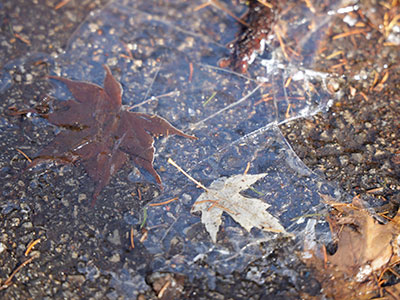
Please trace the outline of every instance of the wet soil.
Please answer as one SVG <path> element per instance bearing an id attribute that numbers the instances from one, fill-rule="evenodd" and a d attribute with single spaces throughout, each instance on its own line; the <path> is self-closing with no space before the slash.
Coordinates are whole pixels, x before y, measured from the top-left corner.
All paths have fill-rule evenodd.
<path id="1" fill-rule="evenodd" d="M 23 171 L 24 159 L 13 150 L 18 144 L 21 128 L 13 128 L 14 135 L 5 135 L 7 124 L 2 116 L 1 135 L 0 177 L 7 187 L 2 190 L 0 222 L 0 277 L 2 285 L 15 269 L 34 255 L 35 259 L 22 268 L 12 280 L 10 285 L 0 291 L 1 299 L 118 299 L 123 291 L 130 291 L 129 281 L 138 281 L 146 277 L 136 295 L 140 299 L 156 299 L 166 282 L 174 282 L 174 289 L 167 288 L 161 299 L 298 299 L 305 295 L 311 296 L 320 294 L 320 285 L 309 269 L 297 259 L 296 252 L 299 246 L 292 241 L 277 240 L 276 252 L 266 252 L 263 258 L 254 261 L 244 270 L 228 276 L 217 275 L 213 285 L 206 279 L 192 282 L 178 275 L 152 274 L 147 250 L 139 244 L 134 253 L 130 247 L 129 238 L 125 233 L 131 230 L 129 224 L 122 230 L 116 226 L 115 219 L 129 218 L 124 200 L 137 190 L 135 186 L 120 194 L 121 200 L 112 207 L 99 205 L 95 211 L 87 207 L 87 199 L 91 195 L 80 194 L 74 203 L 62 203 L 64 193 L 73 191 L 81 185 L 90 184 L 82 169 L 69 166 L 62 167 L 61 172 L 69 179 L 74 178 L 68 184 L 70 191 L 59 188 L 60 172 L 56 174 L 44 172 L 28 187 L 24 187 L 36 201 L 34 207 L 25 203 L 26 193 L 12 193 L 28 181 L 18 180 L 15 173 L 10 175 L 10 163 Z M 339 46 L 348 53 L 346 65 L 340 71 L 347 81 L 342 97 L 331 107 L 328 113 L 321 113 L 311 118 L 292 121 L 280 127 L 285 136 L 297 154 L 306 165 L 321 176 L 338 183 L 348 194 L 360 196 L 375 207 L 397 208 L 400 204 L 400 129 L 398 120 L 400 115 L 400 80 L 398 48 L 391 46 L 379 48 L 383 41 L 374 43 L 361 37 L 354 41 L 343 42 L 339 45 L 331 44 L 332 50 Z M 89 13 L 94 9 L 102 7 L 108 1 L 72 1 L 56 11 L 54 1 L 33 1 L 13 0 L 0 3 L 1 28 L 0 45 L 0 65 L 4 66 L 9 61 L 31 53 L 42 52 L 55 56 L 63 51 L 69 37 Z M 155 191 L 145 186 L 141 189 L 141 203 L 136 204 L 138 208 L 154 197 Z M 20 89 L 28 87 L 15 85 L 5 97 L 18 98 L 25 92 Z M 121 273 L 128 260 L 135 266 L 137 276 Z M 43 240 L 34 247 L 29 257 L 24 256 L 28 243 L 39 238 Z M 33 99 L 23 99 L 27 102 L 46 93 L 45 85 L 30 93 Z M 51 189 L 56 197 L 42 197 L 41 188 L 49 189 L 48 182 L 53 182 Z M 38 138 L 39 144 L 51 140 L 53 133 L 44 132 Z M 103 273 L 95 266 L 107 265 L 107 269 L 115 272 Z M 356 72 L 367 75 L 361 80 L 353 79 Z M 368 19 L 372 23 L 379 23 L 379 14 Z M 376 29 L 376 41 L 382 40 L 382 34 Z M 385 82 L 380 85 L 386 69 L 389 75 Z M 133 227 L 135 234 L 142 234 L 139 227 Z M 46 73 L 44 69 L 35 68 L 36 72 Z M 376 72 L 380 78 L 375 83 Z M 58 199 L 55 203 L 48 199 Z"/>

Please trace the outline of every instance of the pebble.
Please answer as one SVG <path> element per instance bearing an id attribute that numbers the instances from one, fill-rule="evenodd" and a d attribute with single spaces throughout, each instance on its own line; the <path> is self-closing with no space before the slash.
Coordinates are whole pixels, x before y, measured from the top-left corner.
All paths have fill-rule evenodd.
<path id="1" fill-rule="evenodd" d="M 1 253 L 8 248 L 6 246 L 4 243 L 0 242 L 0 253 Z"/>
<path id="2" fill-rule="evenodd" d="M 107 59 L 107 65 L 111 66 L 115 66 L 118 62 L 118 59 L 116 57 L 112 57 L 112 58 Z"/>
<path id="3" fill-rule="evenodd" d="M 10 223 L 11 227 L 16 227 L 20 225 L 20 219 L 18 218 L 12 218 Z"/>
<path id="4" fill-rule="evenodd" d="M 32 222 L 27 222 L 23 223 L 22 227 L 26 229 L 29 229 L 33 227 L 33 226 Z"/>
<path id="5" fill-rule="evenodd" d="M 27 83 L 31 83 L 33 79 L 33 78 L 32 74 L 27 74 L 26 77 L 26 81 Z"/>
<path id="6" fill-rule="evenodd" d="M 14 79 L 15 79 L 16 82 L 21 82 L 22 80 L 22 76 L 18 74 L 17 74 Z"/>
<path id="7" fill-rule="evenodd" d="M 71 283 L 76 284 L 80 286 L 81 285 L 85 282 L 85 276 L 81 275 L 69 275 L 68 277 L 68 281 Z"/>
<path id="8" fill-rule="evenodd" d="M 97 24 L 93 23 L 90 23 L 89 26 L 89 30 L 92 32 L 96 32 L 98 29 L 99 28 Z"/>
<path id="9" fill-rule="evenodd" d="M 21 25 L 14 25 L 12 28 L 15 33 L 19 33 L 23 30 L 23 26 Z"/>
<path id="10" fill-rule="evenodd" d="M 363 161 L 363 157 L 361 153 L 353 153 L 352 155 L 351 153 L 351 158 L 354 162 L 359 163 L 361 163 Z"/>
<path id="11" fill-rule="evenodd" d="M 113 254 L 110 258 L 109 261 L 113 263 L 116 263 L 120 261 L 120 255 L 117 253 Z"/>
<path id="12" fill-rule="evenodd" d="M 183 195 L 182 193 L 181 199 L 183 204 L 187 204 L 191 203 L 192 199 L 192 196 L 186 193 L 184 193 Z"/>
<path id="13" fill-rule="evenodd" d="M 115 229 L 112 234 L 112 235 L 107 238 L 107 240 L 113 244 L 118 246 L 121 245 L 121 240 L 120 235 L 118 229 Z"/>
<path id="14" fill-rule="evenodd" d="M 87 198 L 86 194 L 80 193 L 82 194 L 79 194 L 78 198 L 78 202 L 81 202 L 86 200 Z"/>
<path id="15" fill-rule="evenodd" d="M 343 155 L 339 157 L 340 163 L 342 166 L 347 164 L 349 159 L 348 158 L 346 155 Z"/>

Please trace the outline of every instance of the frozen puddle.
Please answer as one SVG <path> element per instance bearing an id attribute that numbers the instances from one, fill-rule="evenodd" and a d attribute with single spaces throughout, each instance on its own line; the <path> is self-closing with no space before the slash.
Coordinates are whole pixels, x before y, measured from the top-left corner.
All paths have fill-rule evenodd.
<path id="1" fill-rule="evenodd" d="M 150 268 L 154 271 L 168 271 L 182 273 L 195 280 L 196 276 L 207 276 L 212 288 L 215 272 L 227 274 L 244 269 L 249 263 L 262 255 L 259 245 L 281 234 L 299 235 L 305 225 L 300 216 L 317 212 L 322 208 L 320 193 L 327 194 L 337 200 L 340 196 L 340 191 L 311 172 L 299 159 L 279 130 L 278 125 L 293 119 L 308 117 L 327 109 L 337 96 L 334 76 L 320 71 L 315 65 L 321 31 L 329 25 L 329 16 L 311 13 L 305 6 L 301 11 L 305 13 L 297 19 L 298 25 L 317 24 L 309 34 L 302 34 L 301 45 L 308 48 L 307 59 L 288 62 L 278 44 L 271 47 L 268 60 L 256 57 L 247 74 L 241 74 L 218 67 L 218 60 L 230 55 L 225 45 L 233 39 L 238 26 L 234 20 L 214 8 L 195 9 L 201 2 L 169 1 L 164 4 L 123 0 L 119 0 L 90 15 L 71 38 L 65 53 L 50 62 L 52 74 L 101 84 L 104 76 L 102 64 L 108 64 L 123 86 L 123 104 L 133 106 L 133 110 L 161 116 L 183 131 L 198 137 L 197 142 L 175 137 L 156 141 L 155 168 L 162 178 L 164 190 L 141 211 L 126 214 L 120 225 L 141 226 L 147 230 L 147 238 L 140 242 L 152 256 Z M 232 189 L 232 196 L 256 199 L 260 209 L 268 207 L 266 211 L 282 233 L 272 232 L 256 225 L 245 225 L 243 218 L 236 222 L 230 215 L 247 215 L 227 199 L 209 199 L 202 195 L 202 213 L 220 217 L 221 223 L 207 228 L 202 223 L 201 214 L 192 209 L 194 203 L 205 191 L 166 161 L 170 158 L 206 188 L 215 187 L 216 181 L 227 196 Z M 120 274 L 110 270 L 117 293 L 136 294 L 134 280 L 138 290 L 145 288 L 144 277 L 130 273 L 128 260 Z M 235 189 L 220 180 L 246 174 L 251 175 L 262 174 L 255 181 Z M 65 87 L 57 85 L 56 98 L 65 98 Z M 143 181 L 147 175 L 135 174 L 129 178 L 134 182 Z M 3 92 L 11 81 L 5 74 L 2 80 Z M 175 198 L 179 199 L 164 205 L 148 206 Z M 295 23 L 292 30 L 287 35 L 296 36 Z M 19 62 L 12 62 L 7 68 L 18 66 Z M 119 199 L 106 199 L 111 204 Z M 209 231 L 214 226 L 212 238 Z M 103 267 L 102 272 L 110 272 Z"/>

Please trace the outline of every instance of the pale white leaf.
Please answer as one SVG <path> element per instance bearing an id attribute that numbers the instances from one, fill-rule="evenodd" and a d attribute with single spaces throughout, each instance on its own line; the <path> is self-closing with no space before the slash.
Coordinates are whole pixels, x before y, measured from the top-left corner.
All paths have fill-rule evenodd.
<path id="1" fill-rule="evenodd" d="M 243 197 L 240 192 L 247 189 L 257 181 L 267 174 L 256 174 L 254 175 L 236 175 L 228 178 L 224 177 L 214 181 L 196 201 L 193 206 L 191 211 L 196 212 L 200 211 L 202 213 L 201 220 L 209 233 L 213 242 L 216 242 L 217 234 L 222 221 L 221 219 L 223 211 L 228 214 L 245 229 L 249 231 L 254 227 L 267 231 L 280 232 L 285 233 L 285 230 L 278 220 L 266 211 L 270 205 L 259 199 Z"/>

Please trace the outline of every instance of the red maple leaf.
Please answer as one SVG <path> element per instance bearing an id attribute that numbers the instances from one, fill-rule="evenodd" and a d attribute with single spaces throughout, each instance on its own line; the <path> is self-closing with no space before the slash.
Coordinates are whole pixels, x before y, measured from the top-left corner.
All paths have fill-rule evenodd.
<path id="1" fill-rule="evenodd" d="M 109 182 L 111 177 L 130 159 L 137 165 L 144 168 L 156 179 L 157 183 L 161 185 L 161 179 L 153 167 L 154 151 L 154 137 L 174 134 L 193 139 L 197 137 L 188 135 L 177 129 L 164 119 L 158 116 L 130 111 L 122 105 L 121 99 L 122 95 L 122 88 L 119 82 L 113 77 L 109 68 L 104 65 L 106 76 L 104 80 L 104 88 L 91 83 L 76 81 L 56 76 L 48 77 L 63 82 L 71 92 L 74 98 L 66 101 L 58 101 L 58 108 L 53 112 L 45 113 L 37 108 L 32 110 L 19 111 L 14 115 L 29 112 L 35 112 L 46 119 L 51 123 L 64 129 L 56 136 L 52 142 L 38 153 L 29 168 L 44 160 L 55 160 L 65 163 L 71 163 L 79 160 L 95 184 L 92 204 L 94 204 L 97 197 L 101 191 Z"/>

